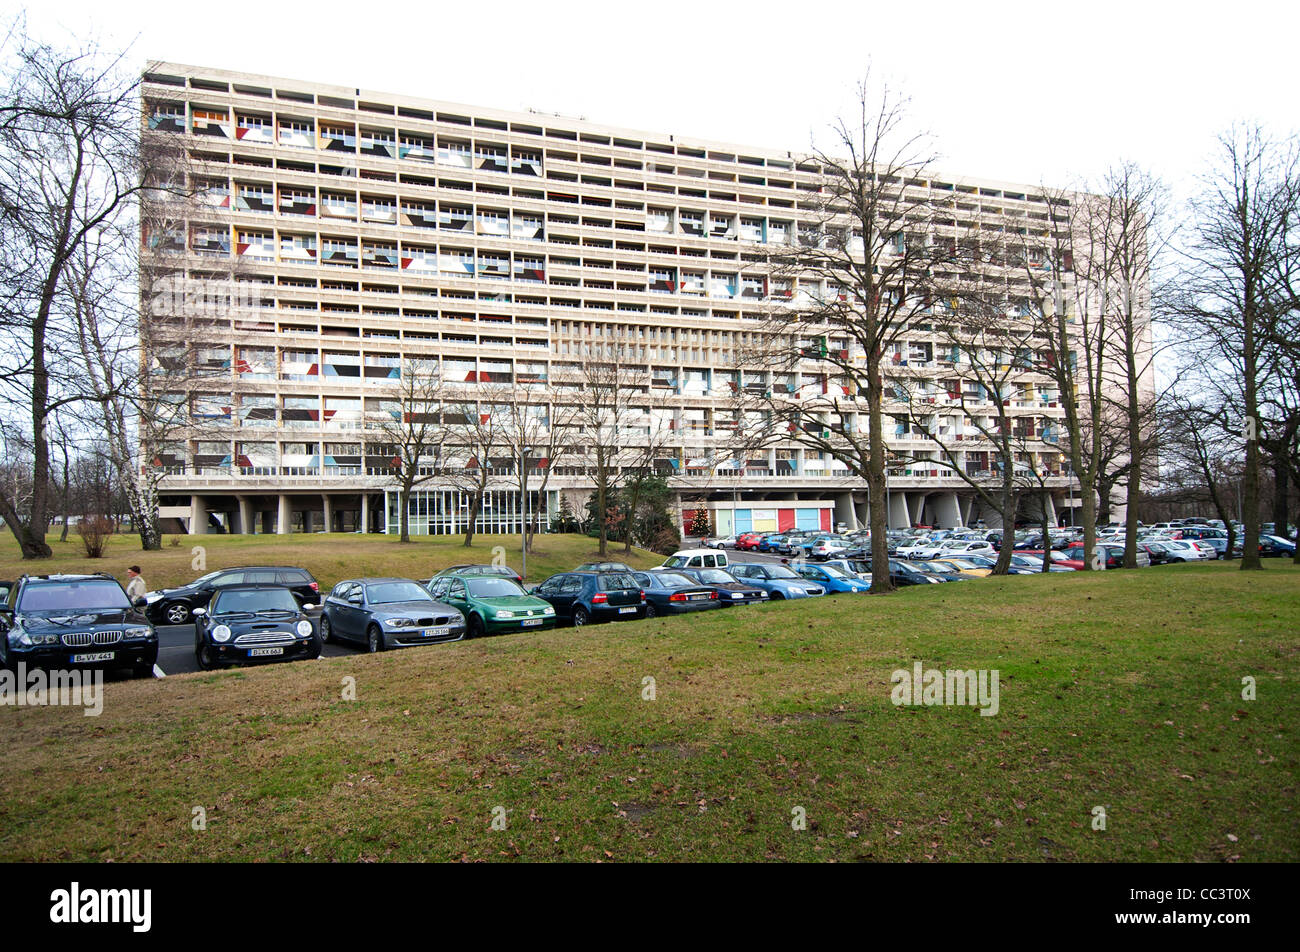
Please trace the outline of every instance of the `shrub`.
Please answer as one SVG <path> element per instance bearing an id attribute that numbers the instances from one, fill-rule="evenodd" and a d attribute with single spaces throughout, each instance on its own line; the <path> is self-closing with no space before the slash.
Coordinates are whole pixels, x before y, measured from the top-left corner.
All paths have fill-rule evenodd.
<path id="1" fill-rule="evenodd" d="M 93 559 L 102 558 L 108 546 L 110 537 L 114 531 L 114 525 L 111 520 L 103 516 L 84 516 L 77 528 L 77 532 L 81 539 L 86 556 Z"/>

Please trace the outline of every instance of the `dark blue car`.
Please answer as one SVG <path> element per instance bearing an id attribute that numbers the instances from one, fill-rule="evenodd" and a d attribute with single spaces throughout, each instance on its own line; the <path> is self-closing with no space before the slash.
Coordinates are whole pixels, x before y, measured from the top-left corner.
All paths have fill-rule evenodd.
<path id="1" fill-rule="evenodd" d="M 634 619 L 644 617 L 647 603 L 645 592 L 632 574 L 624 572 L 570 572 L 557 574 L 543 581 L 530 593 L 554 605 L 558 621 L 580 626 L 596 622 Z"/>

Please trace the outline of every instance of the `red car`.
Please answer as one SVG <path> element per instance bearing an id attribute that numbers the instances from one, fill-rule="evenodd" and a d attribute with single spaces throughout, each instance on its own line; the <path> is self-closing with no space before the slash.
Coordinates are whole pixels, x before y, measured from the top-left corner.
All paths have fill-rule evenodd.
<path id="1" fill-rule="evenodd" d="M 741 550 L 755 550 L 763 537 L 762 533 L 751 532 L 738 535 L 735 548 Z"/>

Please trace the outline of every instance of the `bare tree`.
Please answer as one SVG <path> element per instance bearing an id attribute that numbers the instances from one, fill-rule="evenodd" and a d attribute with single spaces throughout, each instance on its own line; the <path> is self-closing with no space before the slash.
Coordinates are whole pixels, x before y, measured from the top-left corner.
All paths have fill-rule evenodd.
<path id="1" fill-rule="evenodd" d="M 485 499 L 497 470 L 517 469 L 519 460 L 498 458 L 511 450 L 512 442 L 509 436 L 512 422 L 513 388 L 507 385 L 479 384 L 477 388 L 443 401 L 443 444 L 440 469 L 441 477 L 468 497 L 469 504 L 465 525 L 464 546 L 471 546 Z"/>
<path id="2" fill-rule="evenodd" d="M 874 594 L 892 591 L 888 567 L 884 420 L 886 352 L 923 316 L 928 295 L 942 280 L 939 271 L 955 257 L 955 239 L 924 180 L 932 158 L 920 137 L 906 131 L 905 101 L 886 87 L 877 95 L 865 79 L 858 87 L 856 116 L 835 126 L 832 150 L 816 150 L 807 164 L 822 172 L 816 226 L 801 233 L 793 247 L 773 254 L 774 279 L 792 300 L 773 315 L 764 362 L 789 371 L 816 365 L 823 378 L 821 393 L 801 394 L 799 403 L 775 392 L 770 400 L 774 417 L 785 424 L 787 438 L 838 459 L 850 473 L 864 480 L 869 494 Z"/>
<path id="3" fill-rule="evenodd" d="M 381 401 L 381 409 L 370 423 L 375 440 L 383 445 L 399 487 L 399 542 L 410 543 L 409 513 L 413 489 L 439 475 L 432 459 L 441 445 L 443 437 L 442 417 L 443 379 L 437 360 L 407 359 L 400 368 L 400 378 L 395 392 Z"/>
<path id="4" fill-rule="evenodd" d="M 648 373 L 640 366 L 627 363 L 629 356 L 623 348 L 615 347 L 586 354 L 579 364 L 578 374 L 582 384 L 574 422 L 594 484 L 599 557 L 608 558 L 608 537 L 611 518 L 611 505 L 622 462 L 629 446 L 639 442 L 631 432 L 645 411 L 644 400 L 648 390 Z"/>
<path id="5" fill-rule="evenodd" d="M 25 559 L 50 557 L 51 551 L 45 539 L 50 513 L 50 456 L 48 434 L 51 414 L 84 396 L 68 386 L 62 361 L 51 360 L 51 333 L 60 320 L 56 307 L 68 267 L 88 237 L 121 218 L 140 186 L 135 153 L 139 118 L 135 78 L 127 78 L 119 57 L 106 56 L 91 44 L 69 52 L 33 41 L 17 30 L 8 37 L 0 81 L 0 229 L 0 323 L 8 337 L 0 363 L 0 382 L 12 407 L 23 407 L 25 441 L 30 448 L 30 492 L 24 505 L 7 492 L 0 492 L 0 513 L 15 536 Z"/>
<path id="6" fill-rule="evenodd" d="M 1243 435 L 1245 450 L 1241 513 L 1244 526 L 1242 569 L 1261 569 L 1258 546 L 1260 531 L 1261 397 L 1276 381 L 1292 341 L 1286 340 L 1296 308 L 1295 286 L 1296 230 L 1300 221 L 1300 141 L 1277 142 L 1259 127 L 1247 126 L 1234 128 L 1220 137 L 1220 165 L 1205 176 L 1202 193 L 1193 204 L 1193 235 L 1185 256 L 1185 274 L 1175 310 L 1185 330 L 1199 342 L 1208 385 L 1229 399 L 1220 401 L 1226 415 L 1239 405 L 1240 417 L 1221 421 Z"/>

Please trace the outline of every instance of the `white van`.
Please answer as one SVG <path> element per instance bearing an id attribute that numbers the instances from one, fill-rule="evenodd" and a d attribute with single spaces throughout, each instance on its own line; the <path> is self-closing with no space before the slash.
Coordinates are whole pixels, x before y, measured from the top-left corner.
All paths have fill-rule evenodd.
<path id="1" fill-rule="evenodd" d="M 728 556 L 724 551 L 707 549 L 688 549 L 680 550 L 667 558 L 662 567 L 669 568 L 718 568 L 725 569 L 729 566 Z"/>

